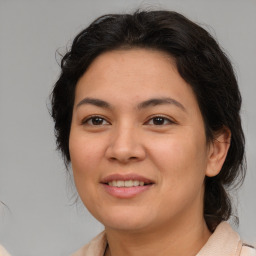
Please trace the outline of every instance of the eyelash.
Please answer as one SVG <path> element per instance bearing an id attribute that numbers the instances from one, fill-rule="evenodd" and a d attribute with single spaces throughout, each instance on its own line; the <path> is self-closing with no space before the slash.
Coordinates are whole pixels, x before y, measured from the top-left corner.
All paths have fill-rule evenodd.
<path id="1" fill-rule="evenodd" d="M 83 125 L 87 125 L 87 124 L 93 126 L 101 126 L 102 124 L 96 125 L 92 123 L 91 124 L 89 124 L 90 120 L 92 122 L 94 118 L 95 119 L 98 118 L 102 120 L 103 121 L 108 122 L 106 123 L 110 124 L 104 117 L 97 115 L 93 115 L 95 116 L 91 116 L 83 120 L 82 119 L 82 123 Z M 103 125 L 107 125 L 105 124 L 103 124 Z"/>
<path id="2" fill-rule="evenodd" d="M 151 117 L 148 119 L 149 120 L 144 123 L 149 124 L 150 121 L 152 121 L 157 118 L 163 119 L 165 123 L 167 120 L 168 124 L 164 123 L 166 124 L 151 124 L 149 125 L 161 126 L 165 125 L 176 124 L 176 122 L 172 120 L 171 119 L 161 115 L 156 115 Z"/>
<path id="3" fill-rule="evenodd" d="M 176 124 L 176 122 L 172 120 L 171 119 L 164 116 L 158 115 L 157 115 L 149 118 L 144 124 L 152 125 L 159 126 L 174 124 Z M 85 125 L 97 126 L 108 125 L 111 123 L 104 118 L 104 117 L 97 115 L 93 116 L 91 116 L 87 118 L 84 120 L 82 120 L 82 124 Z M 149 124 L 151 120 L 152 121 L 155 121 L 153 120 L 157 118 L 158 118 L 162 119 L 165 123 L 166 121 L 169 123 L 157 124 Z M 97 119 L 95 118 L 101 119 L 102 122 L 107 122 L 107 124 L 93 124 L 93 119 Z M 90 122 L 92 123 L 89 123 Z"/>

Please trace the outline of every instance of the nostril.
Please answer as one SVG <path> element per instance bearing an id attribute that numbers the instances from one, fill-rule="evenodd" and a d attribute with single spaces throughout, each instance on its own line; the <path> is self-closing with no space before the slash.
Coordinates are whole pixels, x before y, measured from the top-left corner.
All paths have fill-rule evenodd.
<path id="1" fill-rule="evenodd" d="M 137 161 L 142 160 L 145 158 L 146 154 L 144 148 L 136 143 L 129 143 L 131 144 L 126 143 L 127 145 L 120 144 L 116 143 L 117 144 L 112 144 L 107 147 L 106 152 L 106 157 L 111 161 L 117 161 L 126 163 L 130 161 Z"/>
<path id="2" fill-rule="evenodd" d="M 128 162 L 132 160 L 136 160 L 139 158 L 135 156 L 129 157 L 122 156 L 116 157 L 113 156 L 109 158 L 109 160 L 114 161 Z"/>

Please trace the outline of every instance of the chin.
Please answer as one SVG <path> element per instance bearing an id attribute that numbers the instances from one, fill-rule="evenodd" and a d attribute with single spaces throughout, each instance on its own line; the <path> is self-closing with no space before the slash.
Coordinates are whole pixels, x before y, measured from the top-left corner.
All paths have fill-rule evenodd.
<path id="1" fill-rule="evenodd" d="M 124 209 L 120 210 L 116 209 L 115 210 L 109 211 L 102 216 L 98 218 L 97 219 L 107 228 L 119 230 L 130 231 L 137 231 L 149 227 L 152 222 L 153 222 L 152 215 L 153 214 L 146 213 L 143 211 L 138 212 L 138 210 L 132 209 Z"/>

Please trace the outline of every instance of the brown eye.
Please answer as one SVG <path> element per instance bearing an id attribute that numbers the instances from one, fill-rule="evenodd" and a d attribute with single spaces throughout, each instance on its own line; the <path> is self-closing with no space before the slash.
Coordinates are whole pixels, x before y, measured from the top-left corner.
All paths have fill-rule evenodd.
<path id="1" fill-rule="evenodd" d="M 156 125 L 158 126 L 171 124 L 175 123 L 171 120 L 165 117 L 160 116 L 156 116 L 154 117 L 149 120 L 148 120 L 146 124 L 151 125 Z"/>
<path id="2" fill-rule="evenodd" d="M 108 122 L 103 118 L 99 116 L 93 116 L 89 118 L 84 121 L 83 120 L 83 124 L 85 124 L 95 126 L 107 125 L 110 123 Z"/>
<path id="3" fill-rule="evenodd" d="M 165 121 L 165 118 L 161 117 L 156 117 L 152 119 L 154 125 L 163 125 Z"/>

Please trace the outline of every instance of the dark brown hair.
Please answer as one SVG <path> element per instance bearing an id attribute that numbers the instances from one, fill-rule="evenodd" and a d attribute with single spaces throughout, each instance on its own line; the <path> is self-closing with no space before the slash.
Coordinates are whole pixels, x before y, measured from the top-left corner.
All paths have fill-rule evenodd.
<path id="1" fill-rule="evenodd" d="M 244 157 L 244 137 L 240 117 L 241 97 L 231 63 L 218 44 L 208 32 L 179 13 L 168 11 L 138 11 L 132 14 L 112 15 L 105 15 L 95 20 L 90 26 L 79 33 L 75 38 L 70 49 L 63 57 L 61 63 L 61 74 L 53 89 L 51 101 L 52 105 L 52 114 L 55 124 L 55 132 L 58 149 L 62 152 L 66 166 L 70 163 L 69 144 L 69 137 L 75 89 L 78 80 L 85 72 L 95 58 L 104 52 L 121 48 L 136 48 L 155 49 L 166 53 L 173 57 L 180 75 L 192 87 L 197 99 L 204 121 L 207 140 L 212 142 L 215 133 L 226 127 L 230 130 L 232 135 L 229 151 L 221 171 L 217 176 L 205 179 L 204 215 L 209 228 L 213 231 L 221 221 L 229 219 L 232 213 L 232 208 L 227 189 L 239 181 L 243 180 L 245 172 Z"/>

